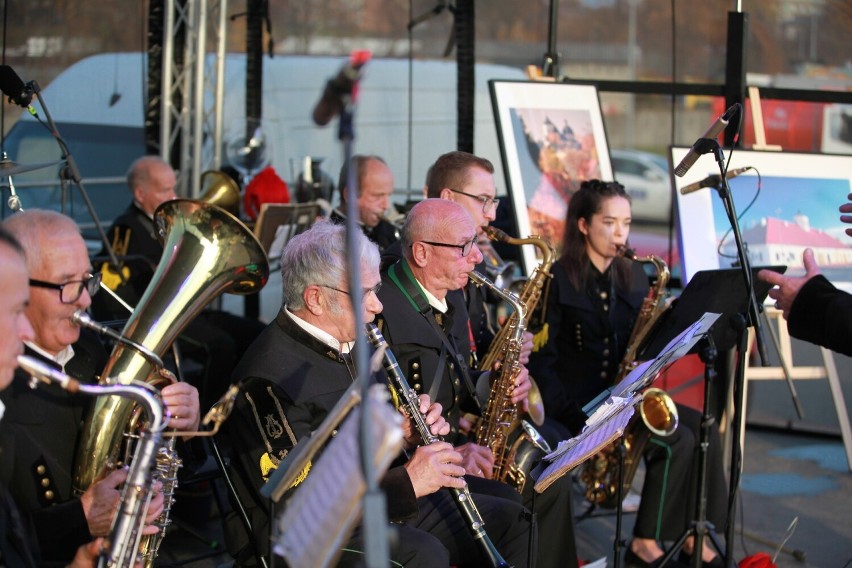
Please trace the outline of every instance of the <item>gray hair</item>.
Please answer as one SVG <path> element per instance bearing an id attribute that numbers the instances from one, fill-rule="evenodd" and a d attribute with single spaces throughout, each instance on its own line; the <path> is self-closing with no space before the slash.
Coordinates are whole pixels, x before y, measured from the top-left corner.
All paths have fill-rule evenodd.
<path id="1" fill-rule="evenodd" d="M 321 284 L 337 287 L 345 277 L 348 260 L 346 246 L 346 227 L 327 220 L 319 220 L 307 230 L 293 237 L 285 246 L 281 256 L 281 265 L 283 302 L 291 310 L 298 310 L 304 308 L 303 293 L 307 286 Z M 355 240 L 362 266 L 379 266 L 380 254 L 377 245 L 371 241 L 359 230 L 355 236 Z"/>
<path id="2" fill-rule="evenodd" d="M 24 211 L 20 211 L 2 221 L 2 227 L 14 236 L 26 252 L 27 266 L 31 274 L 41 266 L 42 259 L 43 241 L 48 235 L 52 238 L 63 235 L 80 235 L 80 229 L 74 220 L 67 216 L 53 210 L 35 209 L 28 209 Z"/>

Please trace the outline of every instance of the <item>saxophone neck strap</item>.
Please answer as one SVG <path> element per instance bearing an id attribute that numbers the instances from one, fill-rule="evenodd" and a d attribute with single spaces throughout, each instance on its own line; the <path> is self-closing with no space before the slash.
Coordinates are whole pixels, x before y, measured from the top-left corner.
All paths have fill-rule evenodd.
<path id="1" fill-rule="evenodd" d="M 477 395 L 476 390 L 467 370 L 467 364 L 457 349 L 453 340 L 437 323 L 432 307 L 422 292 L 422 288 L 415 278 L 406 260 L 402 258 L 388 269 L 388 275 L 391 280 L 400 290 L 412 306 L 430 325 L 442 343 L 438 364 L 429 391 L 430 400 L 434 401 L 437 395 L 448 355 L 455 360 L 453 368 L 471 395 L 480 411 L 483 407 Z"/>

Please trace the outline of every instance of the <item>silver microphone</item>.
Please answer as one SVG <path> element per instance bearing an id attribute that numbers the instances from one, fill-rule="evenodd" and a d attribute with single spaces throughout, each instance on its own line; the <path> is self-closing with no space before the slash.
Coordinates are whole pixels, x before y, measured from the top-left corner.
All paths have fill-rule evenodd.
<path id="1" fill-rule="evenodd" d="M 725 129 L 740 107 L 739 103 L 736 103 L 728 108 L 725 113 L 716 120 L 708 129 L 701 138 L 696 141 L 674 171 L 676 176 L 680 177 L 684 176 L 691 167 L 692 167 L 703 152 L 697 147 L 701 145 L 701 141 L 707 139 L 716 139 L 721 132 Z"/>
<path id="2" fill-rule="evenodd" d="M 707 177 L 702 180 L 683 187 L 679 190 L 682 196 L 707 187 L 715 187 L 719 185 L 722 179 L 718 173 Z M 724 179 L 728 180 L 734 178 L 753 168 L 749 165 L 748 167 L 736 168 L 727 172 Z"/>
<path id="3" fill-rule="evenodd" d="M 81 310 L 77 310 L 71 317 L 71 320 L 80 327 L 85 327 L 130 347 L 136 351 L 152 364 L 159 368 L 163 368 L 164 364 L 161 358 L 145 346 L 124 336 L 120 333 L 91 319 L 87 313 Z"/>

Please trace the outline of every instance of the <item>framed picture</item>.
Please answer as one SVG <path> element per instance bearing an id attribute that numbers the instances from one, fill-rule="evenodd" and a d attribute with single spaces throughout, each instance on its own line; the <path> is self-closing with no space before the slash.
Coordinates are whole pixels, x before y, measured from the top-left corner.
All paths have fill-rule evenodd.
<path id="1" fill-rule="evenodd" d="M 841 223 L 838 208 L 852 191 L 852 156 L 802 153 L 734 150 L 728 165 L 728 174 L 740 168 L 750 168 L 728 181 L 744 243 L 751 265 L 788 265 L 787 275 L 803 274 L 802 254 L 805 248 L 812 248 L 823 273 L 836 285 L 852 292 L 852 238 L 845 234 L 846 224 Z M 736 245 L 722 200 L 716 190 L 710 187 L 682 195 L 680 189 L 713 175 L 719 176 L 719 168 L 712 153 L 700 157 L 683 178 L 672 177 L 676 192 L 677 225 L 684 284 L 699 270 L 733 267 L 737 259 Z M 687 147 L 671 147 L 672 164 L 678 164 L 688 151 Z"/>
<path id="2" fill-rule="evenodd" d="M 535 234 L 547 239 L 557 250 L 561 245 L 568 202 L 583 180 L 594 179 L 613 180 L 613 175 L 597 89 L 594 85 L 560 83 L 490 80 L 489 84 L 508 193 L 513 208 L 520 238 Z M 536 263 L 534 247 L 522 247 L 523 270 L 528 274 Z"/>

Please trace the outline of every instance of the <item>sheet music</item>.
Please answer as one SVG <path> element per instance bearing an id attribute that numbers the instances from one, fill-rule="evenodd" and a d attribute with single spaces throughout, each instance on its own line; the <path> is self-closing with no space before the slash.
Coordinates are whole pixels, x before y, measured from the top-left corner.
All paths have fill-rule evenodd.
<path id="1" fill-rule="evenodd" d="M 362 406 L 351 411 L 338 432 L 313 466 L 310 473 L 289 499 L 284 510 L 275 523 L 275 535 L 273 539 L 273 552 L 286 559 L 289 568 L 311 568 L 333 564 L 361 516 L 361 500 L 367 488 L 362 474 L 359 450 L 359 417 Z M 401 417 L 387 402 L 386 389 L 374 387 L 370 392 L 371 428 L 376 450 L 373 462 L 378 474 L 385 472 L 402 447 Z"/>
<path id="2" fill-rule="evenodd" d="M 612 397 L 623 397 L 627 394 L 637 392 L 650 386 L 659 373 L 667 367 L 689 352 L 705 334 L 709 333 L 710 329 L 721 314 L 705 312 L 701 317 L 672 340 L 667 345 L 655 359 L 644 362 L 638 366 L 617 385 L 612 390 Z"/>
<path id="3" fill-rule="evenodd" d="M 641 399 L 641 395 L 636 394 L 628 399 L 622 399 L 613 403 L 605 418 L 600 418 L 593 424 L 586 427 L 583 432 L 574 438 L 560 443 L 558 449 L 547 456 L 543 459 L 552 462 L 544 470 L 534 486 L 536 492 L 541 493 L 555 481 L 580 464 L 622 435 L 635 410 L 635 406 Z"/>

